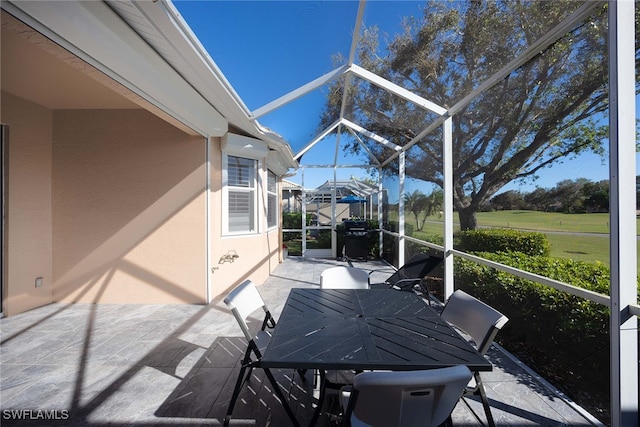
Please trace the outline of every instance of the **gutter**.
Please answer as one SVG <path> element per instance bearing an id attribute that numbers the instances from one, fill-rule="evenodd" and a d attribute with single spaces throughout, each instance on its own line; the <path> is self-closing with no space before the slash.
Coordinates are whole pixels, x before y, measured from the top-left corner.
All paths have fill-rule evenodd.
<path id="1" fill-rule="evenodd" d="M 280 153 L 282 159 L 289 168 L 297 169 L 299 165 L 295 159 L 291 148 L 284 138 L 271 130 L 250 119 L 250 111 L 197 37 L 174 5 L 171 0 L 157 0 L 153 3 L 145 2 L 131 2 L 133 6 L 142 12 L 151 21 L 155 24 L 158 32 L 167 40 L 171 40 L 172 32 L 178 32 L 181 38 L 188 43 L 192 56 L 187 52 L 181 52 L 185 59 L 185 63 L 173 64 L 183 76 L 193 87 L 233 125 L 268 144 L 269 148 Z M 154 12 L 159 6 L 166 16 L 162 19 Z M 189 65 L 193 74 L 188 76 L 182 69 L 185 65 Z M 211 86 L 211 75 L 217 84 Z"/>

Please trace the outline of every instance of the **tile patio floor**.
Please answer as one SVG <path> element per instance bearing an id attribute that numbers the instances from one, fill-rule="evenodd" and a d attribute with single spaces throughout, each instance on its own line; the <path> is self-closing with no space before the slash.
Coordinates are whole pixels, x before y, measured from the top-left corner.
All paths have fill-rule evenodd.
<path id="1" fill-rule="evenodd" d="M 0 425 L 141 426 L 172 426 L 221 425 L 238 371 L 238 362 L 245 348 L 240 330 L 219 297 L 209 305 L 125 305 L 53 304 L 1 320 L 0 369 Z M 596 420 L 553 388 L 500 348 L 494 346 L 487 355 L 495 366 L 494 371 L 483 376 L 497 426 L 581 426 L 600 425 Z M 345 264 L 332 260 L 306 260 L 290 256 L 259 289 L 277 319 L 291 287 L 316 287 L 322 270 L 334 264 Z M 260 371 L 255 371 L 249 386 L 244 388 L 235 410 L 232 425 L 288 426 L 289 420 Z M 274 372 L 301 424 L 307 424 L 317 401 L 310 372 L 304 382 L 289 369 Z M 480 426 L 486 421 L 479 401 L 464 398 L 453 412 L 454 426 Z M 356 263 L 359 267 L 373 269 L 381 266 L 371 261 Z M 329 425 L 327 417 L 322 417 L 318 425 Z M 387 273 L 377 273 L 379 278 L 389 277 Z"/>

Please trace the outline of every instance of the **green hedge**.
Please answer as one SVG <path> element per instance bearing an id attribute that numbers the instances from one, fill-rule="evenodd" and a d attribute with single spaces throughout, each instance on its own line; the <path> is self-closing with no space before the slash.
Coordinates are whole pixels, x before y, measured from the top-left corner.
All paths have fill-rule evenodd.
<path id="1" fill-rule="evenodd" d="M 498 335 L 497 340 L 544 376 L 553 381 L 558 372 L 571 372 L 570 376 L 563 376 L 554 383 L 560 388 L 586 390 L 604 406 L 608 403 L 609 363 L 609 308 L 573 295 L 464 259 L 455 258 L 455 275 L 456 287 L 464 290 L 499 310 L 509 318 L 509 323 Z M 609 267 L 603 264 L 553 258 L 542 256 L 531 256 L 521 253 L 485 253 L 476 254 L 483 258 L 603 294 L 609 295 Z"/>
<path id="2" fill-rule="evenodd" d="M 454 246 L 457 249 L 466 252 L 519 252 L 534 256 L 548 256 L 550 253 L 550 245 L 545 235 L 537 232 L 530 232 L 508 229 L 493 228 L 491 229 L 483 229 L 464 231 L 459 232 L 455 235 Z"/>
<path id="3" fill-rule="evenodd" d="M 389 221 L 385 223 L 385 229 L 392 232 L 398 233 L 399 231 L 399 222 L 397 221 Z M 413 236 L 414 234 L 415 227 L 411 223 L 405 222 L 404 228 L 405 230 L 405 235 L 408 236 Z"/>
<path id="4" fill-rule="evenodd" d="M 291 213 L 282 213 L 283 225 L 284 229 L 302 229 L 302 213 L 298 212 L 293 212 Z M 308 213 L 306 216 L 306 225 L 310 225 L 312 219 L 312 215 Z"/>
<path id="5" fill-rule="evenodd" d="M 293 212 L 291 213 L 282 213 L 283 225 L 284 229 L 302 229 L 302 213 L 298 212 Z M 301 232 L 283 232 L 283 241 L 301 240 Z M 310 225 L 312 218 L 312 214 L 306 214 L 306 224 Z M 291 251 L 289 252 L 292 256 L 295 252 L 294 250 L 293 254 Z"/>
<path id="6" fill-rule="evenodd" d="M 567 353 L 585 353 L 595 346 L 599 348 L 608 345 L 609 319 L 609 309 L 604 306 L 547 286 L 463 259 L 457 259 L 455 269 L 457 287 L 467 290 L 490 305 L 494 306 L 510 318 L 510 325 L 518 325 L 512 329 L 512 333 L 528 340 L 540 340 L 540 348 L 549 351 L 556 351 L 560 345 Z M 603 264 L 552 258 L 544 256 L 530 256 L 519 252 L 503 253 L 477 253 L 483 258 L 606 295 L 609 291 L 609 268 Z"/>

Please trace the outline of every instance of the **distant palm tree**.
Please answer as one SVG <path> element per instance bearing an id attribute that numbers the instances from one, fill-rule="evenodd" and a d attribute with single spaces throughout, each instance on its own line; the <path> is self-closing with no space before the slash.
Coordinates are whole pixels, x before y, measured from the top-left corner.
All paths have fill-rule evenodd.
<path id="1" fill-rule="evenodd" d="M 442 209 L 444 202 L 444 191 L 435 189 L 428 197 L 428 204 L 427 209 L 426 216 L 432 215 L 438 212 L 438 213 L 442 211 Z M 423 225 L 424 227 L 424 220 Z"/>
<path id="2" fill-rule="evenodd" d="M 426 216 L 426 214 L 421 222 L 420 218 L 420 214 L 427 210 L 429 206 L 429 198 L 423 193 L 419 190 L 415 190 L 410 193 L 406 193 L 404 196 L 405 205 L 405 209 L 413 213 L 416 221 L 416 227 L 419 232 L 423 229 Z"/>

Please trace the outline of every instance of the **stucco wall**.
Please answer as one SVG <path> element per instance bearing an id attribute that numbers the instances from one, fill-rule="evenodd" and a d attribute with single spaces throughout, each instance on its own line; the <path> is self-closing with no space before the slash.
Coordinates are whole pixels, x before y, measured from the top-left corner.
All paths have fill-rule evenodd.
<path id="1" fill-rule="evenodd" d="M 5 162 L 7 181 L 6 185 L 7 209 L 6 215 L 7 263 L 4 309 L 7 316 L 52 302 L 52 216 L 51 169 L 52 111 L 2 91 L 0 121 L 9 128 L 8 135 L 8 158 Z M 42 287 L 35 288 L 35 280 L 38 276 L 43 278 Z"/>
<path id="2" fill-rule="evenodd" d="M 187 135 L 144 110 L 52 110 L 2 92 L 2 123 L 9 126 L 7 241 L 7 287 L 5 295 L 5 314 L 11 315 L 52 302 L 155 303 L 205 303 L 207 298 L 207 273 L 211 278 L 210 297 L 216 299 L 246 278 L 262 284 L 279 262 L 279 230 L 254 235 L 229 237 L 222 235 L 222 207 L 220 138 L 211 141 L 210 246 L 211 271 L 207 269 L 206 251 L 205 194 L 206 171 L 204 139 Z M 219 261 L 232 250 L 239 256 L 232 263 Z M 43 287 L 35 288 L 35 277 L 43 277 Z"/>
<path id="3" fill-rule="evenodd" d="M 61 301 L 123 303 L 202 303 L 206 301 L 205 190 L 206 175 L 204 138 L 189 136 L 143 110 L 59 110 L 54 112 L 53 137 L 53 196 L 54 300 Z"/>

